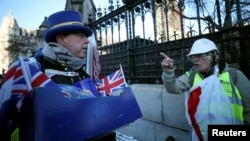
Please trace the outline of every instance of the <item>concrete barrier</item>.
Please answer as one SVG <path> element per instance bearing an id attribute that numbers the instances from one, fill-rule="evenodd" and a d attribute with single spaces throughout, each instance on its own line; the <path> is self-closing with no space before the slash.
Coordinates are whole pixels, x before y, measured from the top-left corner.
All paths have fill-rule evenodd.
<path id="1" fill-rule="evenodd" d="M 132 84 L 131 87 L 133 91 L 143 114 L 143 117 L 130 124 L 120 128 L 116 131 L 118 131 L 129 136 L 132 136 L 137 139 L 141 141 L 163 141 L 169 136 L 173 136 L 175 139 L 175 141 L 191 141 L 190 131 L 190 127 L 187 122 L 185 114 L 184 94 L 179 94 L 179 95 L 167 93 L 162 84 Z"/>

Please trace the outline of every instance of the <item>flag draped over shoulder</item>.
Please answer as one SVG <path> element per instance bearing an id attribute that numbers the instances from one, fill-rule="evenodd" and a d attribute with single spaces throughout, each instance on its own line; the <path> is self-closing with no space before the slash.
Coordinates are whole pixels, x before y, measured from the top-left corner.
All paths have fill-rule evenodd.
<path id="1" fill-rule="evenodd" d="M 101 96 L 104 96 L 109 95 L 113 92 L 117 90 L 121 89 L 127 86 L 123 72 L 121 66 L 120 69 L 108 75 L 102 79 L 98 80 L 97 83 L 97 88 Z"/>
<path id="2" fill-rule="evenodd" d="M 214 74 L 202 80 L 198 85 L 192 87 L 188 93 L 186 93 L 185 98 L 185 102 L 187 110 L 186 111 L 186 116 L 188 121 L 191 126 L 193 131 L 192 134 L 192 140 L 195 141 L 206 141 L 207 139 L 208 133 L 207 129 L 208 131 L 207 125 L 219 124 L 223 125 L 238 124 L 240 123 L 235 120 L 233 110 L 231 107 L 231 103 L 220 82 L 220 80 L 217 74 Z"/>
<path id="3" fill-rule="evenodd" d="M 18 109 L 21 107 L 23 97 L 28 94 L 29 91 L 34 87 L 42 87 L 49 86 L 56 87 L 57 85 L 46 75 L 41 71 L 33 64 L 32 63 L 31 59 L 19 59 L 19 61 L 14 62 L 9 68 L 7 72 L 4 77 L 2 87 L 0 91 L 0 109 L 2 104 L 3 103 L 10 98 L 15 99 L 16 105 Z"/>

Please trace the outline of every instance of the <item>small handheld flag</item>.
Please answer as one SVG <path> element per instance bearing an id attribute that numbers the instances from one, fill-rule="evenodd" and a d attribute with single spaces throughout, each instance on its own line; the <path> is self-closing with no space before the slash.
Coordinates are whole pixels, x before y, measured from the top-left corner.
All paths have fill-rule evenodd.
<path id="1" fill-rule="evenodd" d="M 105 96 L 109 95 L 113 92 L 117 90 L 121 89 L 125 87 L 127 87 L 127 86 L 124 75 L 123 71 L 121 66 L 120 65 L 120 69 L 108 75 L 102 79 L 97 81 L 97 87 L 99 88 L 97 88 L 101 96 Z"/>

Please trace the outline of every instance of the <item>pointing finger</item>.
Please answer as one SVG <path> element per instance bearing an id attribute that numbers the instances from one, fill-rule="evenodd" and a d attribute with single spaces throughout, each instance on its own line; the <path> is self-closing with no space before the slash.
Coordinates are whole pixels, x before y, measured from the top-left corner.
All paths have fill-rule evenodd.
<path id="1" fill-rule="evenodd" d="M 164 53 L 162 52 L 159 54 L 164 57 L 164 59 L 172 62 L 173 60 Z"/>
<path id="2" fill-rule="evenodd" d="M 165 58 L 167 58 L 165 59 L 169 58 L 165 53 L 161 52 L 160 51 L 160 55 Z"/>

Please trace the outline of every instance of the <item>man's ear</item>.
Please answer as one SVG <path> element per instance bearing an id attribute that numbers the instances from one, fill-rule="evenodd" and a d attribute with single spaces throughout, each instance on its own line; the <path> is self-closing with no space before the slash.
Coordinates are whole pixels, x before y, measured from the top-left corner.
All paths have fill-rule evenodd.
<path id="1" fill-rule="evenodd" d="M 65 44 L 64 37 L 63 35 L 60 35 L 56 36 L 56 42 L 61 45 L 64 45 Z"/>

